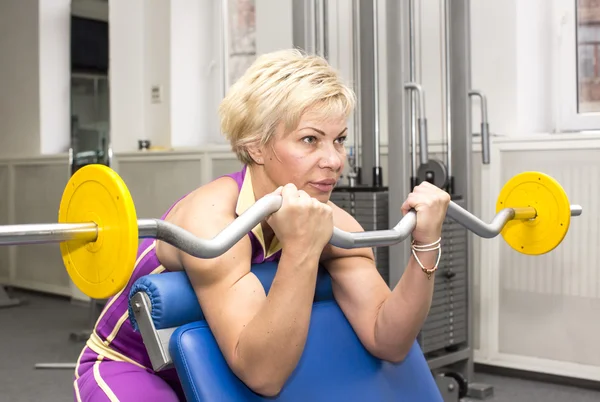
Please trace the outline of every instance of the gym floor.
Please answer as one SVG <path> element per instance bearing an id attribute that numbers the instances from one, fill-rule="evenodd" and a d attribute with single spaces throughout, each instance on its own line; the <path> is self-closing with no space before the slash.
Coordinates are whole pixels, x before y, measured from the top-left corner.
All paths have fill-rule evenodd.
<path id="1" fill-rule="evenodd" d="M 2 348 L 2 362 L 0 366 L 0 401 L 25 402 L 44 400 L 44 402 L 73 401 L 73 369 L 35 369 L 35 363 L 74 363 L 84 343 L 70 340 L 70 335 L 87 330 L 90 326 L 90 307 L 75 304 L 64 298 L 25 291 L 12 291 L 10 296 L 23 300 L 24 304 L 17 307 L 0 309 L 0 344 Z M 474 381 L 490 384 L 494 387 L 494 397 L 485 400 L 491 402 L 534 402 L 538 401 L 553 402 L 596 402 L 600 400 L 600 391 L 501 376 L 489 374 L 477 373 Z"/>

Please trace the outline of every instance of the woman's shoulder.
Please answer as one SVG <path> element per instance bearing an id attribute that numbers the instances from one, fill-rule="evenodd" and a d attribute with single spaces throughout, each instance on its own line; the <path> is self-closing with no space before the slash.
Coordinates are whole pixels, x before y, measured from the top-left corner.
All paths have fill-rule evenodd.
<path id="1" fill-rule="evenodd" d="M 229 177 L 221 177 L 194 190 L 174 205 L 164 219 L 169 222 L 201 238 L 212 238 L 235 218 L 235 211 L 237 202 L 238 188 L 236 181 Z M 176 248 L 157 241 L 156 248 L 156 253 L 163 266 L 172 271 L 182 269 L 182 261 Z"/>
<path id="2" fill-rule="evenodd" d="M 239 193 L 239 187 L 237 182 L 231 177 L 227 176 L 223 176 L 199 187 L 194 190 L 186 197 L 179 204 L 172 212 L 176 215 L 182 214 L 187 216 L 191 214 L 196 215 L 204 211 L 212 214 L 216 212 L 229 213 L 234 213 L 236 206 Z"/>
<path id="3" fill-rule="evenodd" d="M 220 199 L 226 197 L 233 200 L 237 198 L 240 189 L 239 185 L 233 176 L 222 176 L 214 180 L 213 180 L 208 183 L 201 186 L 194 190 L 195 196 Z"/>

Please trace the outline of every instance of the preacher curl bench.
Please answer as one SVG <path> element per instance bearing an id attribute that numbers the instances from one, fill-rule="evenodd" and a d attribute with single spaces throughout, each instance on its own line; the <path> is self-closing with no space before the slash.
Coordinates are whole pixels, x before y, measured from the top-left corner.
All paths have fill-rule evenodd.
<path id="1" fill-rule="evenodd" d="M 133 326 L 141 333 L 155 371 L 175 366 L 188 401 L 213 401 L 224 402 L 253 401 L 320 402 L 343 401 L 348 402 L 415 401 L 440 402 L 444 400 L 416 340 L 405 360 L 398 364 L 382 361 L 372 356 L 363 346 L 333 297 L 331 279 L 325 270 L 319 271 L 309 331 L 304 351 L 298 365 L 279 395 L 274 398 L 263 397 L 253 392 L 230 370 L 205 320 L 197 298 L 185 272 L 174 272 L 145 276 L 137 280 L 130 291 L 130 316 Z M 252 265 L 252 270 L 268 293 L 277 268 L 276 262 Z M 455 391 L 454 400 L 458 400 Z"/>

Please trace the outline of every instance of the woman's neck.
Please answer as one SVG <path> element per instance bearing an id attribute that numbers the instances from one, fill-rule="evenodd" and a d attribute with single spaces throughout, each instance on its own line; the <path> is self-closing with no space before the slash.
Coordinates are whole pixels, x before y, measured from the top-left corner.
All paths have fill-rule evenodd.
<path id="1" fill-rule="evenodd" d="M 252 187 L 255 199 L 255 201 L 274 191 L 275 190 L 274 185 L 267 176 L 262 166 L 260 165 L 249 165 L 248 169 L 250 172 L 252 180 Z M 266 248 L 269 248 L 275 235 L 273 229 L 268 225 L 266 221 L 262 221 L 261 225 Z"/>
<path id="2" fill-rule="evenodd" d="M 251 174 L 252 182 L 252 186 L 255 198 L 257 200 L 272 192 L 276 189 L 274 184 L 268 177 L 266 173 L 261 165 L 249 165 L 248 168 Z"/>

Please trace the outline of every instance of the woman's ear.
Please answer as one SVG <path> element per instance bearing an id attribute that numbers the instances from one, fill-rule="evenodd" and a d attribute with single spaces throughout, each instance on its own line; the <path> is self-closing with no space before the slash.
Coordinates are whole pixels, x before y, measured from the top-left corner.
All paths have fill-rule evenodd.
<path id="1" fill-rule="evenodd" d="M 264 147 L 262 146 L 258 143 L 254 143 L 247 146 L 247 151 L 249 155 L 252 159 L 257 165 L 263 165 L 265 156 L 264 153 Z"/>

